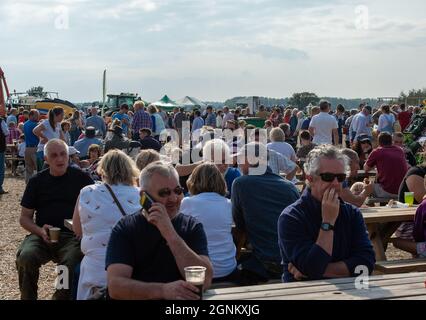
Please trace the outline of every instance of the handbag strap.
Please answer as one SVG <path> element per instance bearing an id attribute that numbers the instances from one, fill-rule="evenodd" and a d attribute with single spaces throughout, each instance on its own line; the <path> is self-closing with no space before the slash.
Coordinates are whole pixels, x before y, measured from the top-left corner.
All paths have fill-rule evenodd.
<path id="1" fill-rule="evenodd" d="M 106 188 L 107 188 L 114 200 L 116 204 L 123 216 L 126 216 L 126 214 L 124 210 L 114 193 L 112 189 L 109 185 L 105 183 Z"/>

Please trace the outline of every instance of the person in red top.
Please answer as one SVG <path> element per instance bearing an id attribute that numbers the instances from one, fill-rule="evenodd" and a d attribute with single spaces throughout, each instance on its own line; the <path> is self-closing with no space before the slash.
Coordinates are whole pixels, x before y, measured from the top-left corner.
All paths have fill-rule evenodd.
<path id="1" fill-rule="evenodd" d="M 21 115 L 18 116 L 18 124 L 23 123 L 25 123 L 29 118 L 29 112 L 28 110 L 24 110 Z"/>
<path id="2" fill-rule="evenodd" d="M 282 115 L 279 108 L 275 108 L 269 118 L 269 119 L 272 123 L 273 127 L 277 127 L 281 122 L 282 124 Z"/>
<path id="3" fill-rule="evenodd" d="M 387 132 L 383 132 L 379 134 L 378 140 L 379 142 L 379 147 L 372 151 L 364 165 L 364 169 L 366 173 L 376 166 L 377 170 L 377 181 L 374 185 L 373 197 L 388 198 L 398 198 L 398 193 L 400 185 L 408 169 L 408 168 L 404 152 L 400 147 L 392 145 L 392 136 Z"/>
<path id="4" fill-rule="evenodd" d="M 412 114 L 408 111 L 405 110 L 405 104 L 401 104 L 400 106 L 401 112 L 398 113 L 398 120 L 401 126 L 401 132 L 404 132 L 405 128 L 409 125 L 411 118 Z"/>
<path id="5" fill-rule="evenodd" d="M 284 114 L 283 124 L 284 123 L 288 123 L 288 124 L 290 123 L 291 113 L 291 109 L 287 109 Z"/>

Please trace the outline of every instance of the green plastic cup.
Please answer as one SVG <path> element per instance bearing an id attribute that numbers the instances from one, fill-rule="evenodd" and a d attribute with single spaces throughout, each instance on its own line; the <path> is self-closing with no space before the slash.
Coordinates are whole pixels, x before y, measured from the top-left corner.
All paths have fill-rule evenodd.
<path id="1" fill-rule="evenodd" d="M 410 206 L 412 206 L 414 202 L 414 192 L 404 192 L 404 199 L 405 203 L 409 205 Z"/>

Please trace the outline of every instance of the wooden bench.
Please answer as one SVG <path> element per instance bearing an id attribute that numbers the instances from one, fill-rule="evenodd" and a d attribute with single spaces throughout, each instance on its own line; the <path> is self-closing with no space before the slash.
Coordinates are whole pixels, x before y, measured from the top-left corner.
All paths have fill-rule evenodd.
<path id="1" fill-rule="evenodd" d="M 9 155 L 5 155 L 5 163 L 6 167 L 11 169 L 11 173 L 14 175 L 16 175 L 17 170 L 17 166 L 18 166 L 20 161 L 24 161 L 24 159 L 16 156 Z"/>
<path id="2" fill-rule="evenodd" d="M 23 161 L 24 159 L 18 157 L 18 152 L 17 145 L 15 144 L 8 144 L 6 145 L 5 158 L 5 162 L 6 166 L 11 168 L 11 171 L 15 176 L 16 172 L 16 168 L 19 161 Z"/>
<path id="3" fill-rule="evenodd" d="M 409 259 L 389 261 L 381 261 L 376 263 L 375 267 L 375 271 L 385 274 L 405 273 L 412 272 L 422 272 L 426 271 L 426 259 L 421 258 L 417 259 Z"/>

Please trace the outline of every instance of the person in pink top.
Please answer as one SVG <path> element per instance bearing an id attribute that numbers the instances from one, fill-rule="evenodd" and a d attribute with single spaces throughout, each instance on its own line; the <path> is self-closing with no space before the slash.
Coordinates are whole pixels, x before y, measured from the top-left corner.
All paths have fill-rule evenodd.
<path id="1" fill-rule="evenodd" d="M 374 187 L 373 197 L 388 198 L 398 199 L 398 191 L 401 183 L 408 169 L 407 163 L 405 159 L 404 151 L 399 147 L 392 145 L 392 136 L 387 132 L 383 132 L 379 134 L 378 140 L 379 142 L 379 147 L 371 152 L 364 166 L 364 169 L 366 173 L 370 171 L 375 167 L 377 168 L 377 180 Z"/>
<path id="2" fill-rule="evenodd" d="M 10 122 L 9 125 L 9 134 L 10 135 L 6 136 L 6 143 L 9 144 L 14 144 L 15 141 L 18 140 L 21 134 L 21 131 L 16 127 L 16 123 L 14 122 Z"/>

